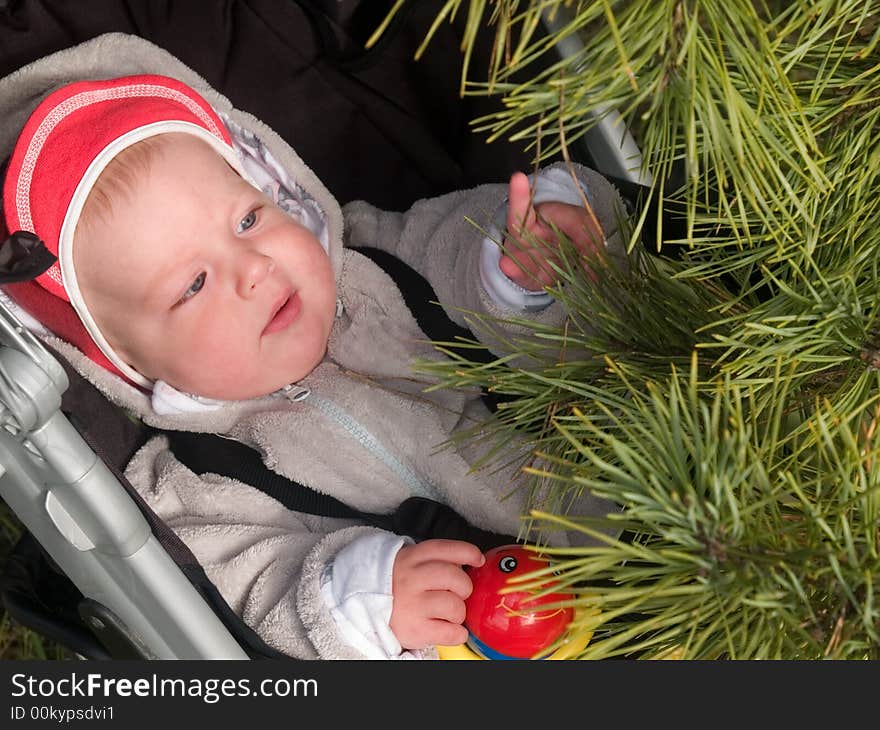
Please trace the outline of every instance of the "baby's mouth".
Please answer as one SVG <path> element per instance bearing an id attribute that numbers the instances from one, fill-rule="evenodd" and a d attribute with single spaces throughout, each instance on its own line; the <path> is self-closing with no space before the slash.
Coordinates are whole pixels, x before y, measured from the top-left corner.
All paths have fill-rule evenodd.
<path id="1" fill-rule="evenodd" d="M 281 331 L 285 329 L 296 320 L 301 310 L 302 303 L 297 291 L 288 296 L 277 303 L 273 313 L 264 329 L 262 334 L 266 335 Z"/>

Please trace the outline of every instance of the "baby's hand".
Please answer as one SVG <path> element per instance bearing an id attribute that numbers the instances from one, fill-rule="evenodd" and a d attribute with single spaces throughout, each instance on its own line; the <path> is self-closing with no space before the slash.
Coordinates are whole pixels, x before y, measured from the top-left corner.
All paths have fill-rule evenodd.
<path id="1" fill-rule="evenodd" d="M 528 177 L 520 171 L 510 178 L 507 223 L 508 234 L 505 240 L 499 266 L 503 273 L 522 288 L 532 291 L 538 291 L 556 282 L 557 274 L 548 263 L 560 261 L 558 237 L 550 223 L 569 238 L 582 254 L 587 255 L 599 249 L 604 237 L 595 216 L 581 206 L 549 201 L 532 206 Z"/>
<path id="2" fill-rule="evenodd" d="M 464 601 L 472 592 L 472 582 L 461 566 L 468 565 L 479 567 L 486 559 L 477 547 L 466 542 L 442 539 L 431 539 L 418 544 L 404 546 L 398 552 L 394 562 L 392 579 L 393 607 L 389 625 L 403 648 L 418 649 L 433 645 L 453 645 L 465 643 L 468 631 L 462 625 L 466 612 Z"/>

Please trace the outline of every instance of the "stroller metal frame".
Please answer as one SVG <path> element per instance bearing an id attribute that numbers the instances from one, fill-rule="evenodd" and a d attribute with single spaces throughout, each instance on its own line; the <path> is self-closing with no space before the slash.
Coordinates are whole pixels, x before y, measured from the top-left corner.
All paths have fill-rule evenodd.
<path id="1" fill-rule="evenodd" d="M 56 360 L 4 305 L 0 305 L 0 423 L 0 495 L 78 589 L 106 610 L 87 619 L 99 634 L 114 618 L 144 658 L 248 658 L 246 654 L 158 542 L 140 510 L 123 487 L 60 410 L 62 394 L 68 385 L 67 375 Z"/>
<path id="2" fill-rule="evenodd" d="M 68 388 L 68 379 L 61 365 L 0 301 L 0 496 L 90 604 L 101 609 L 83 618 L 99 638 L 107 627 L 127 638 L 136 656 L 161 659 L 247 659 L 248 655 L 158 541 L 134 500 L 61 411 L 61 395 Z M 640 152 L 617 111 L 605 110 L 583 141 L 598 170 L 638 184 L 650 185 L 650 177 L 642 168 Z M 572 36 L 556 50 L 565 57 L 583 48 Z M 558 7 L 554 18 L 545 14 L 545 25 L 551 33 L 565 22 Z"/>
<path id="3" fill-rule="evenodd" d="M 607 108 L 595 111 L 596 124 L 583 135 L 581 141 L 597 170 L 614 177 L 648 187 L 652 184 L 651 175 L 644 167 L 640 149 L 626 126 L 625 121 L 616 109 Z M 542 21 L 548 33 L 552 34 L 566 27 L 570 21 L 570 11 L 563 7 L 558 7 L 551 10 L 545 10 L 542 15 Z M 570 34 L 555 45 L 560 58 L 572 57 L 580 53 L 584 48 L 584 44 L 577 36 Z"/>

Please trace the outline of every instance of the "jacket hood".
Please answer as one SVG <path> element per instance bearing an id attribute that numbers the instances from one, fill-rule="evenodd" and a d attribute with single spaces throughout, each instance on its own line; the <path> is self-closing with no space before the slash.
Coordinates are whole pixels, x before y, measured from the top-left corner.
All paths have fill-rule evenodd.
<path id="1" fill-rule="evenodd" d="M 286 172 L 290 177 L 320 209 L 326 229 L 325 243 L 337 283 L 342 269 L 343 216 L 339 204 L 319 179 L 292 148 L 269 127 L 251 114 L 235 108 L 229 100 L 210 86 L 205 79 L 166 51 L 140 37 L 119 33 L 109 33 L 47 56 L 23 67 L 0 80 L 0 113 L 7 122 L 0 127 L 0 159 L 8 159 L 24 124 L 43 98 L 56 89 L 76 81 L 106 79 L 139 74 L 155 74 L 175 78 L 196 90 L 227 123 L 235 134 L 251 148 L 250 142 L 257 141 L 266 154 L 262 162 L 271 172 L 275 167 Z M 82 356 L 79 350 L 54 337 L 47 340 L 66 356 L 77 369 L 116 402 L 143 416 L 151 415 L 150 397 Z"/>
<path id="2" fill-rule="evenodd" d="M 319 179 L 288 144 L 268 126 L 249 113 L 236 109 L 229 100 L 210 86 L 205 79 L 166 51 L 140 37 L 119 33 L 109 33 L 47 56 L 21 68 L 0 80 L 0 113 L 5 122 L 0 129 L 0 156 L 7 159 L 28 117 L 47 94 L 71 82 L 84 79 L 103 79 L 142 74 L 157 74 L 175 78 L 192 87 L 207 100 L 216 111 L 240 127 L 254 134 L 283 168 L 290 172 L 293 178 L 319 205 L 325 214 L 329 233 L 329 254 L 337 277 L 341 266 L 343 219 L 339 204 Z"/>

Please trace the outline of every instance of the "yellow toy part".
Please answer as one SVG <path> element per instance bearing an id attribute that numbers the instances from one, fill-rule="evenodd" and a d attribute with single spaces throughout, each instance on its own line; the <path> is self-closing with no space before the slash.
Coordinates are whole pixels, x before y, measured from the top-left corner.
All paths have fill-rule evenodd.
<path id="1" fill-rule="evenodd" d="M 553 660 L 564 660 L 575 656 L 587 646 L 593 635 L 593 630 L 586 630 L 569 639 L 544 659 Z M 478 655 L 465 644 L 451 646 L 437 646 L 438 653 L 440 660 L 481 660 L 485 658 Z M 599 613 L 597 609 L 589 609 L 577 608 L 572 624 L 577 624 L 579 619 L 584 619 L 590 616 L 594 616 Z"/>

